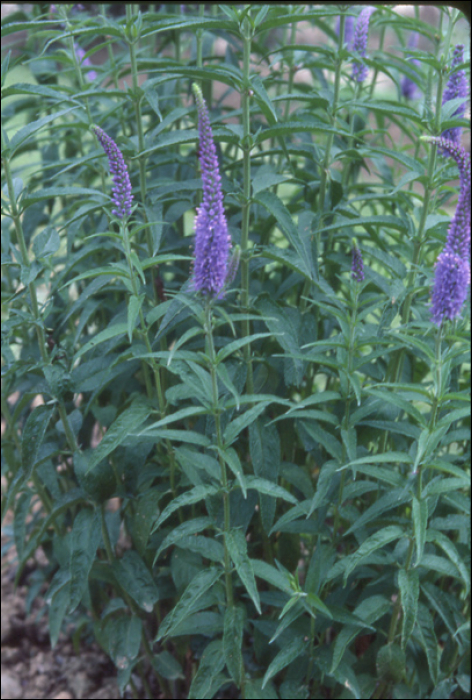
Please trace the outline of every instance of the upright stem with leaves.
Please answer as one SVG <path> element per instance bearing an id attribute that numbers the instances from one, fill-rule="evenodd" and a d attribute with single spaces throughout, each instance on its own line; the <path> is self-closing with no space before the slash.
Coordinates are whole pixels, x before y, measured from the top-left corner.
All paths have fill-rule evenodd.
<path id="1" fill-rule="evenodd" d="M 243 137 L 241 145 L 243 153 L 243 191 L 241 245 L 241 283 L 242 287 L 241 298 L 241 305 L 245 314 L 249 314 L 249 251 L 248 247 L 249 237 L 250 204 L 251 190 L 251 163 L 250 158 L 251 148 L 250 107 L 250 58 L 253 29 L 248 18 L 246 17 L 242 21 L 241 33 L 243 44 L 243 80 L 241 98 Z M 247 368 L 246 388 L 249 395 L 254 393 L 251 346 L 248 342 L 244 349 L 244 355 Z M 251 323 L 246 317 L 243 322 L 243 337 L 248 337 L 251 333 Z"/>
<path id="2" fill-rule="evenodd" d="M 230 529 L 230 506 L 226 466 L 223 456 L 223 451 L 224 447 L 221 426 L 218 385 L 216 356 L 213 339 L 212 316 L 212 299 L 207 299 L 205 306 L 205 334 L 207 347 L 212 388 L 212 392 L 213 414 L 215 422 L 216 439 L 221 470 L 221 483 L 223 494 L 224 522 L 224 561 L 225 573 L 226 595 L 227 603 L 230 607 L 234 605 L 234 601 L 231 571 L 231 562 L 227 545 L 227 534 Z"/>

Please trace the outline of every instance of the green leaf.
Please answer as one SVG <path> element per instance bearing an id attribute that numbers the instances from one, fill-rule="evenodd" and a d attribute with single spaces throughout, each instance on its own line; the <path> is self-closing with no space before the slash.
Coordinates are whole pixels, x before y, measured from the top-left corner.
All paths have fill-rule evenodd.
<path id="1" fill-rule="evenodd" d="M 254 572 L 257 577 L 261 578 L 280 590 L 290 595 L 293 595 L 293 591 L 290 585 L 290 582 L 286 576 L 273 566 L 261 560 L 251 560 Z"/>
<path id="2" fill-rule="evenodd" d="M 232 448 L 222 449 L 218 448 L 218 451 L 221 456 L 228 465 L 233 473 L 236 477 L 241 488 L 245 499 L 247 497 L 247 488 L 246 481 L 241 464 L 238 453 Z"/>
<path id="3" fill-rule="evenodd" d="M 255 75 L 250 78 L 250 82 L 254 92 L 255 99 L 261 109 L 269 124 L 273 125 L 277 120 L 277 113 L 268 95 L 261 79 L 258 75 Z"/>
<path id="4" fill-rule="evenodd" d="M 426 534 L 427 541 L 433 541 L 436 545 L 440 547 L 459 572 L 465 586 L 467 595 L 470 591 L 471 582 L 469 571 L 463 560 L 459 554 L 455 545 L 445 534 L 437 530 L 430 528 Z"/>
<path id="5" fill-rule="evenodd" d="M 398 576 L 398 581 L 401 598 L 401 603 L 403 611 L 402 626 L 402 649 L 405 650 L 414 628 L 416 621 L 419 596 L 419 579 L 417 570 L 410 570 L 400 569 Z"/>
<path id="6" fill-rule="evenodd" d="M 255 582 L 252 564 L 247 553 L 247 543 L 244 535 L 241 530 L 229 530 L 225 535 L 225 540 L 228 551 L 242 582 L 250 596 L 259 614 L 261 614 L 259 595 Z"/>
<path id="7" fill-rule="evenodd" d="M 191 490 L 182 494 L 168 504 L 159 517 L 153 528 L 153 532 L 158 529 L 165 520 L 177 510 L 187 505 L 191 505 L 200 501 L 209 496 L 214 495 L 219 491 L 220 486 L 196 486 Z"/>
<path id="8" fill-rule="evenodd" d="M 306 643 L 302 636 L 297 636 L 281 649 L 268 667 L 263 680 L 262 688 L 264 688 L 268 681 L 277 673 L 291 663 L 300 656 L 305 653 Z"/>
<path id="9" fill-rule="evenodd" d="M 34 409 L 29 415 L 24 426 L 22 434 L 22 466 L 26 477 L 30 479 L 37 460 L 39 449 L 43 441 L 52 413 L 52 408 L 43 405 Z"/>
<path id="10" fill-rule="evenodd" d="M 50 601 L 48 614 L 49 630 L 51 645 L 54 648 L 58 640 L 62 624 L 70 602 L 69 575 L 60 568 L 54 576 L 49 587 L 48 593 L 48 597 Z"/>
<path id="11" fill-rule="evenodd" d="M 241 678 L 241 672 L 243 660 L 242 655 L 242 646 L 245 616 L 245 612 L 242 607 L 230 606 L 226 608 L 224 619 L 223 652 L 226 665 L 237 687 L 239 687 Z"/>
<path id="12" fill-rule="evenodd" d="M 144 298 L 144 294 L 137 297 L 134 294 L 129 298 L 128 309 L 127 326 L 129 341 L 132 342 L 132 338 L 134 329 L 138 315 L 142 305 Z"/>
<path id="13" fill-rule="evenodd" d="M 254 471 L 256 476 L 276 484 L 280 468 L 281 455 L 280 438 L 274 425 L 267 426 L 262 419 L 258 419 L 249 426 L 249 450 Z M 269 533 L 273 523 L 275 514 L 276 501 L 268 496 L 264 495 L 260 495 L 261 519 L 265 532 Z"/>
<path id="14" fill-rule="evenodd" d="M 387 644 L 381 647 L 377 655 L 376 662 L 377 674 L 379 679 L 388 684 L 399 684 L 405 676 L 406 672 L 406 657 L 404 649 L 395 644 Z"/>
<path id="15" fill-rule="evenodd" d="M 107 642 L 108 652 L 118 669 L 123 671 L 128 668 L 130 664 L 138 655 L 141 642 L 142 628 L 142 620 L 134 614 L 130 616 L 122 614 L 118 617 L 107 617 L 102 634 Z"/>
<path id="16" fill-rule="evenodd" d="M 88 580 L 90 571 L 96 555 L 96 551 L 101 541 L 101 530 L 99 512 L 90 508 L 84 508 L 78 512 L 73 524 L 71 535 L 69 568 L 70 574 L 70 602 L 69 613 L 73 612 L 79 604 L 84 593 L 88 588 Z"/>
<path id="17" fill-rule="evenodd" d="M 222 649 L 222 642 L 219 640 L 214 640 L 208 644 L 200 660 L 199 666 L 190 688 L 188 696 L 189 700 L 204 700 L 213 698 L 221 686 L 227 679 L 221 672 L 225 665 L 225 661 Z"/>
<path id="18" fill-rule="evenodd" d="M 459 477 L 455 478 L 441 478 L 437 480 L 430 481 L 426 486 L 422 494 L 422 498 L 433 495 L 451 492 L 451 491 L 455 492 L 464 489 L 468 490 L 470 487 L 470 480 L 464 476 L 463 478 Z"/>
<path id="19" fill-rule="evenodd" d="M 337 463 L 333 461 L 328 461 L 321 467 L 316 486 L 316 490 L 314 495 L 308 512 L 306 516 L 308 520 L 315 510 L 324 504 L 326 497 L 331 486 L 333 478 L 337 469 Z"/>
<path id="20" fill-rule="evenodd" d="M 45 227 L 34 239 L 32 248 L 35 255 L 38 259 L 50 257 L 58 251 L 60 246 L 60 238 L 58 233 L 55 228 Z"/>
<path id="21" fill-rule="evenodd" d="M 409 501 L 411 497 L 409 493 L 402 487 L 397 489 L 392 489 L 386 493 L 376 501 L 359 516 L 345 534 L 348 535 L 363 527 L 380 516 L 384 517 L 387 512 Z"/>
<path id="22" fill-rule="evenodd" d="M 378 595 L 374 595 L 361 602 L 354 611 L 357 618 L 364 620 L 367 626 L 375 622 L 390 610 L 391 604 L 384 596 Z M 333 674 L 340 663 L 343 657 L 345 650 L 354 638 L 359 635 L 359 626 L 347 625 L 340 632 L 336 638 L 334 646 L 332 664 L 329 673 Z"/>
<path id="23" fill-rule="evenodd" d="M 218 353 L 216 357 L 216 363 L 218 364 L 231 355 L 237 350 L 246 345 L 260 338 L 270 337 L 274 334 L 270 333 L 257 333 L 246 337 L 235 340 L 230 343 L 225 345 Z"/>
<path id="24" fill-rule="evenodd" d="M 133 550 L 127 550 L 121 559 L 115 559 L 112 563 L 112 569 L 116 579 L 119 584 L 133 599 L 140 607 L 148 613 L 152 612 L 155 603 L 159 598 L 159 592 L 148 568 L 137 552 Z"/>
<path id="25" fill-rule="evenodd" d="M 439 667 L 439 649 L 434 627 L 434 621 L 431 614 L 425 604 L 419 603 L 418 608 L 417 622 L 421 638 L 426 655 L 431 678 L 434 685 L 438 683 Z"/>
<path id="26" fill-rule="evenodd" d="M 261 477 L 246 476 L 246 485 L 247 489 L 254 489 L 263 494 L 276 498 L 281 498 L 293 504 L 297 504 L 298 503 L 297 499 L 284 488 L 268 480 L 260 478 Z"/>
<path id="27" fill-rule="evenodd" d="M 262 679 L 249 679 L 246 683 L 246 697 L 255 700 L 278 700 L 278 696 L 274 686 L 270 680 L 268 684 L 263 690 L 261 686 L 262 684 Z"/>
<path id="28" fill-rule="evenodd" d="M 300 423 L 312 439 L 317 443 L 323 446 L 327 453 L 330 455 L 340 464 L 342 463 L 343 451 L 342 447 L 338 439 L 333 436 L 333 435 L 313 421 L 300 420 Z"/>
<path id="29" fill-rule="evenodd" d="M 423 555 L 426 538 L 426 534 L 428 518 L 428 509 L 427 500 L 423 500 L 419 501 L 416 497 L 413 497 L 412 507 L 413 517 L 413 524 L 416 548 L 416 556 L 415 567 L 419 565 Z"/>
<path id="30" fill-rule="evenodd" d="M 110 426 L 98 446 L 92 451 L 88 455 L 89 466 L 87 471 L 94 469 L 102 459 L 106 457 L 143 423 L 148 417 L 150 412 L 150 408 L 146 400 L 136 399 L 129 408 L 124 410 L 115 420 Z"/>
<path id="31" fill-rule="evenodd" d="M 155 641 L 158 641 L 172 635 L 175 628 L 193 613 L 199 610 L 198 605 L 201 599 L 213 586 L 222 574 L 221 570 L 215 568 L 203 570 L 198 572 L 186 588 L 176 605 L 160 624 L 158 634 Z M 207 604 L 212 604 L 209 600 Z"/>
<path id="32" fill-rule="evenodd" d="M 167 651 L 162 652 L 157 654 L 153 652 L 152 659 L 152 664 L 159 675 L 171 681 L 175 681 L 184 678 L 184 674 L 181 665 L 175 657 L 174 655 Z"/>
<path id="33" fill-rule="evenodd" d="M 185 550 L 194 552 L 205 558 L 215 562 L 224 563 L 224 548 L 221 543 L 213 539 L 207 537 L 194 535 L 190 536 L 185 536 L 180 539 L 179 540 L 178 546 Z"/>
<path id="34" fill-rule="evenodd" d="M 344 585 L 346 585 L 347 579 L 350 574 L 364 559 L 368 557 L 374 552 L 393 541 L 401 538 L 405 534 L 402 528 L 398 526 L 389 526 L 380 530 L 369 537 L 362 543 L 357 551 L 346 558 L 348 562 L 344 574 Z"/>
<path id="35" fill-rule="evenodd" d="M 420 425 L 426 428 L 426 419 L 415 406 L 412 405 L 411 400 L 407 400 L 401 396 L 395 393 L 389 391 L 366 388 L 365 391 L 369 394 L 379 398 L 383 401 L 391 404 L 404 411 Z"/>
<path id="36" fill-rule="evenodd" d="M 93 338 L 80 348 L 78 352 L 75 354 L 74 361 L 77 361 L 80 357 L 91 349 L 104 342 L 110 339 L 127 333 L 128 329 L 128 324 L 123 322 L 124 323 L 117 323 L 96 334 Z"/>
<path id="37" fill-rule="evenodd" d="M 214 637 L 223 633 L 223 616 L 216 612 L 208 611 L 198 612 L 189 616 L 186 620 L 179 624 L 173 631 L 173 637 L 182 636 L 189 636 L 202 635 L 210 637 Z"/>
<path id="38" fill-rule="evenodd" d="M 157 517 L 159 510 L 158 505 L 161 493 L 151 487 L 151 489 L 141 494 L 136 502 L 136 510 L 131 527 L 132 540 L 139 554 L 143 557 L 154 521 Z"/>
<path id="39" fill-rule="evenodd" d="M 154 436 L 159 434 L 158 428 L 162 426 L 177 422 L 187 417 L 206 414 L 209 412 L 206 408 L 198 406 L 191 406 L 177 411 L 174 413 L 148 426 L 136 435 L 141 436 L 146 436 L 151 431 Z"/>
<path id="40" fill-rule="evenodd" d="M 11 152 L 11 156 L 13 156 L 16 150 L 34 134 L 46 125 L 72 111 L 77 109 L 77 107 L 70 107 L 68 108 L 47 116 L 41 118 L 32 122 L 30 122 L 25 126 L 19 129 L 10 139 L 9 147 Z"/>
<path id="41" fill-rule="evenodd" d="M 226 447 L 229 447 L 234 441 L 241 431 L 249 425 L 253 423 L 256 419 L 266 408 L 269 402 L 261 402 L 248 410 L 240 416 L 239 416 L 228 424 L 224 432 L 224 442 Z"/>
<path id="42" fill-rule="evenodd" d="M 165 440 L 186 442 L 192 444 L 207 447 L 211 444 L 211 440 L 206 436 L 191 430 L 182 430 L 164 429 L 160 428 L 155 431 L 150 431 L 144 435 L 147 438 L 154 438 L 158 440 Z"/>
<path id="43" fill-rule="evenodd" d="M 211 518 L 205 516 L 186 521 L 182 523 L 169 533 L 160 546 L 155 556 L 153 564 L 154 565 L 162 551 L 171 546 L 178 543 L 181 539 L 198 533 L 207 528 L 211 528 L 213 522 Z"/>
<path id="44" fill-rule="evenodd" d="M 401 104 L 397 101 L 366 100 L 366 101 L 353 102 L 351 106 L 352 109 L 356 109 L 360 108 L 375 112 L 389 116 L 394 115 L 398 117 L 404 117 L 409 121 L 413 121 L 420 124 L 423 118 L 414 110 Z"/>

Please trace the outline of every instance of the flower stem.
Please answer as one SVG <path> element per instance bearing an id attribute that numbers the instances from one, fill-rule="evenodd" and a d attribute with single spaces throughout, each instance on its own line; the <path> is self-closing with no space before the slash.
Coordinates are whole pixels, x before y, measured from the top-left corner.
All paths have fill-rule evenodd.
<path id="1" fill-rule="evenodd" d="M 243 134 L 242 146 L 243 154 L 243 196 L 241 242 L 241 276 L 242 280 L 241 305 L 244 313 L 249 314 L 249 255 L 248 251 L 250 207 L 251 179 L 250 144 L 251 137 L 250 124 L 250 107 L 249 96 L 250 82 L 249 78 L 250 72 L 250 59 L 252 32 L 249 21 L 245 18 L 242 25 L 243 53 L 243 81 L 241 99 Z M 251 348 L 249 342 L 244 348 L 244 354 L 247 370 L 246 391 L 250 394 L 254 394 Z M 243 337 L 248 337 L 251 333 L 250 321 L 246 318 L 243 322 Z"/>
<path id="2" fill-rule="evenodd" d="M 345 432 L 349 431 L 350 412 L 351 404 L 351 375 L 354 356 L 356 333 L 356 322 L 358 307 L 359 283 L 353 279 L 354 291 L 354 304 L 352 309 L 349 327 L 348 357 L 347 370 L 347 381 L 345 405 L 344 426 Z M 340 510 L 342 506 L 343 498 L 343 494 L 346 478 L 347 470 L 343 469 L 341 476 L 338 499 L 335 510 L 332 541 L 336 547 L 340 520 Z M 343 440 L 342 457 L 342 463 L 344 464 L 348 457 L 346 447 Z"/>
<path id="3" fill-rule="evenodd" d="M 320 177 L 320 185 L 318 199 L 318 209 L 320 213 L 318 223 L 316 234 L 316 241 L 317 255 L 320 256 L 321 250 L 321 229 L 323 225 L 326 207 L 326 191 L 329 174 L 329 168 L 331 161 L 331 151 L 334 139 L 334 131 L 328 133 L 325 149 L 325 152 Z M 342 62 L 340 55 L 343 47 L 345 21 L 346 17 L 343 12 L 340 16 L 340 23 L 338 41 L 338 49 L 335 60 L 334 92 L 333 99 L 330 111 L 330 118 L 331 126 L 335 127 L 339 97 Z M 305 280 L 300 302 L 300 306 L 302 313 L 305 309 L 311 284 L 310 280 Z M 332 241 L 328 240 L 326 253 L 328 253 Z"/>
<path id="4" fill-rule="evenodd" d="M 226 541 L 227 535 L 230 529 L 230 507 L 227 476 L 226 469 L 226 465 L 222 455 L 224 447 L 222 436 L 221 427 L 216 365 L 216 358 L 214 346 L 212 327 L 212 310 L 211 301 L 207 300 L 205 306 L 205 332 L 210 363 L 210 369 L 212 388 L 213 409 L 219 459 L 221 471 L 221 483 L 223 491 L 224 523 L 224 561 L 227 605 L 233 606 L 234 602 L 231 569 L 231 563 Z"/>

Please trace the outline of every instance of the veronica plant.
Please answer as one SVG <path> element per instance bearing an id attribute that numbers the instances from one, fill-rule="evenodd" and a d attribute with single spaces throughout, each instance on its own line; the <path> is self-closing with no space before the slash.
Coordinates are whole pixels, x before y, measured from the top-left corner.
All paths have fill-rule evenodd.
<path id="1" fill-rule="evenodd" d="M 470 161 L 454 130 L 467 128 L 465 116 L 468 26 L 459 12 L 442 5 L 407 16 L 394 6 L 282 5 L 149 5 L 57 6 L 57 13 L 36 2 L 3 17 L 2 107 L 2 508 L 8 547 L 17 547 L 15 576 L 48 619 L 52 646 L 69 633 L 80 650 L 94 639 L 113 663 L 122 696 L 180 698 L 468 698 L 470 694 L 470 375 L 469 344 Z M 423 99 L 407 100 L 391 88 L 397 74 L 408 69 L 408 51 L 421 59 Z M 78 45 L 90 46 L 97 75 L 90 85 Z M 373 51 L 368 90 L 366 58 L 369 32 Z M 353 38 L 349 41 L 349 13 L 358 15 Z M 414 33 L 421 33 L 421 52 L 412 49 Z"/>

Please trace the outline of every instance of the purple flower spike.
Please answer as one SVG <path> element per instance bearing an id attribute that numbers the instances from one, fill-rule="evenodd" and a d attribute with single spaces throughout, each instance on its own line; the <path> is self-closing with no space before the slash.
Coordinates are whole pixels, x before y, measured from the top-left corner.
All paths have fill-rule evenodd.
<path id="1" fill-rule="evenodd" d="M 432 321 L 439 326 L 445 318 L 451 320 L 460 315 L 462 307 L 467 297 L 467 293 L 470 282 L 470 266 L 468 261 L 462 259 L 459 255 L 447 251 L 447 246 L 438 257 L 435 267 L 435 275 L 432 296 Z"/>
<path id="2" fill-rule="evenodd" d="M 362 10 L 357 20 L 354 35 L 352 50 L 353 52 L 358 54 L 361 59 L 366 55 L 370 15 L 375 11 L 376 7 L 369 7 Z M 368 68 L 364 65 L 362 61 L 354 60 L 352 67 L 352 78 L 358 82 L 363 82 L 366 78 L 368 74 Z"/>
<path id="3" fill-rule="evenodd" d="M 223 203 L 223 196 L 217 156 L 208 114 L 208 110 L 200 88 L 194 84 L 193 89 L 195 95 L 198 114 L 199 144 L 199 154 L 201 167 L 203 190 L 203 201 L 197 209 L 197 215 L 195 221 L 195 257 L 193 279 L 193 285 L 195 290 L 212 297 L 222 298 L 228 271 L 228 260 L 231 244 L 231 239 L 228 232 Z"/>
<path id="4" fill-rule="evenodd" d="M 85 52 L 83 48 L 76 43 L 74 43 L 74 48 L 79 64 L 87 67 L 92 65 L 89 58 L 84 58 Z M 86 73 L 87 82 L 91 82 L 97 78 L 97 73 L 95 70 L 91 70 Z"/>
<path id="5" fill-rule="evenodd" d="M 413 100 L 419 98 L 420 92 L 415 82 L 412 81 L 409 77 L 405 75 L 402 80 L 401 85 L 401 90 L 402 94 L 406 99 Z M 418 39 L 418 32 L 412 32 L 409 39 L 408 44 L 408 49 L 413 49 L 417 47 Z M 418 59 L 409 57 L 410 63 L 414 65 L 420 65 L 420 61 Z"/>
<path id="6" fill-rule="evenodd" d="M 439 326 L 445 318 L 452 320 L 459 315 L 464 302 L 467 296 L 468 287 L 470 283 L 470 264 L 469 260 L 471 236 L 471 165 L 470 158 L 463 148 L 452 141 L 439 137 L 423 137 L 423 139 L 438 145 L 442 152 L 454 158 L 459 170 L 461 187 L 456 211 L 450 223 L 445 246 L 436 263 L 434 284 L 432 294 L 432 321 Z"/>
<path id="7" fill-rule="evenodd" d="M 468 84 L 466 74 L 464 70 L 460 70 L 451 74 L 443 94 L 442 102 L 443 106 L 447 101 L 457 98 L 462 98 L 466 99 L 468 96 Z M 455 127 L 446 130 L 442 133 L 442 137 L 450 140 L 460 146 L 462 127 Z M 464 45 L 460 44 L 454 48 L 451 70 L 453 70 L 458 66 L 464 62 Z M 464 117 L 466 104 L 464 101 L 455 111 L 453 116 Z"/>
<path id="8" fill-rule="evenodd" d="M 112 189 L 112 200 L 115 207 L 111 212 L 120 218 L 128 217 L 131 212 L 131 206 L 133 197 L 131 193 L 131 185 L 128 171 L 121 152 L 114 141 L 99 127 L 94 125 L 92 129 L 97 137 L 107 156 L 109 161 L 110 172 L 113 178 L 114 187 Z"/>
<path id="9" fill-rule="evenodd" d="M 355 281 L 360 282 L 364 281 L 364 270 L 362 254 L 359 248 L 354 243 L 352 250 L 352 255 L 351 276 Z"/>

